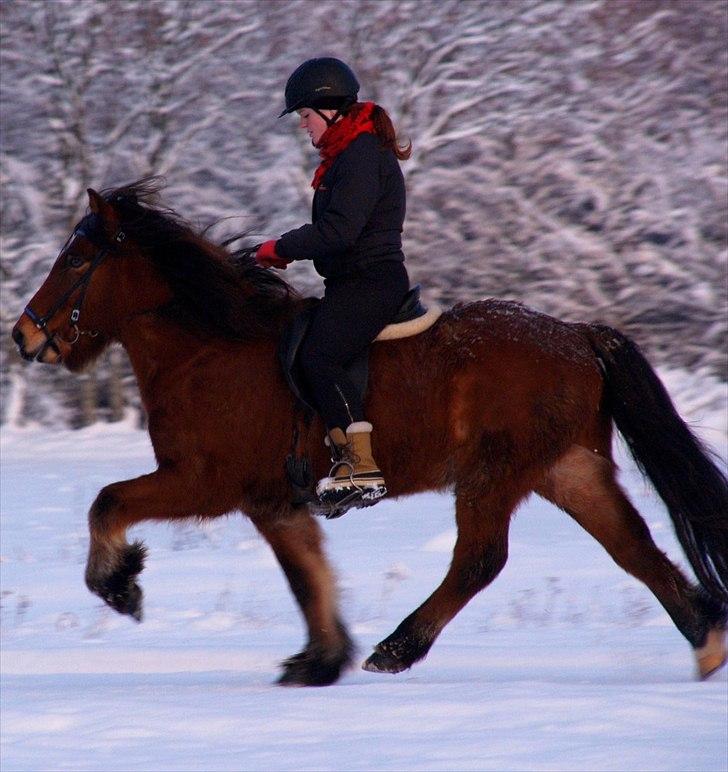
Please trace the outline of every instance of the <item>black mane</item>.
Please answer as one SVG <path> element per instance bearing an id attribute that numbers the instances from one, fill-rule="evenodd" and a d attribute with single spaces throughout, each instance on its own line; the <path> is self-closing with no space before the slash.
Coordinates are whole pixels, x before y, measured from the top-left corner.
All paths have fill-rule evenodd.
<path id="1" fill-rule="evenodd" d="M 299 298 L 296 292 L 275 272 L 262 268 L 255 263 L 253 246 L 231 251 L 226 246 L 239 238 L 230 239 L 219 245 L 208 240 L 171 209 L 156 206 L 155 202 L 164 181 L 158 177 L 148 177 L 133 183 L 101 192 L 104 198 L 119 214 L 121 227 L 130 239 L 134 240 L 155 265 L 174 291 L 174 302 L 165 310 L 187 326 L 235 339 L 247 339 L 263 337 L 280 330 L 282 324 L 291 314 Z"/>

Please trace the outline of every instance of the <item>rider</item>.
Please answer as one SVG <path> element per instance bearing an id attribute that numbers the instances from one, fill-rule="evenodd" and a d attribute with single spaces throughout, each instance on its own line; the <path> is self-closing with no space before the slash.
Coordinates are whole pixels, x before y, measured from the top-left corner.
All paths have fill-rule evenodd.
<path id="1" fill-rule="evenodd" d="M 296 111 L 300 118 L 299 128 L 305 130 L 322 158 L 313 178 L 312 222 L 260 245 L 255 258 L 264 267 L 285 268 L 290 261 L 312 259 L 317 272 L 324 277 L 325 292 L 300 351 L 300 363 L 317 408 L 326 425 L 329 442 L 335 446 L 337 463 L 317 485 L 317 494 L 323 503 L 338 503 L 357 493 L 365 500 L 373 501 L 386 494 L 385 481 L 372 455 L 371 441 L 372 425 L 366 420 L 359 394 L 347 376 L 346 367 L 395 316 L 410 286 L 400 241 L 405 211 L 405 185 L 398 161 L 410 158 L 411 145 L 399 146 L 392 122 L 383 108 L 371 102 L 358 102 L 359 82 L 350 68 L 342 61 L 329 57 L 310 59 L 299 66 L 288 79 L 285 90 L 285 109 L 279 117 Z"/>

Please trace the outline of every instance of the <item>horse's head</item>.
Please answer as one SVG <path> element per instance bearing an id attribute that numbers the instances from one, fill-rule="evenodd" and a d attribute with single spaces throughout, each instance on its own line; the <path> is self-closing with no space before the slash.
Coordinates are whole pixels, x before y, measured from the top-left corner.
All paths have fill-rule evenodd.
<path id="1" fill-rule="evenodd" d="M 89 213 L 77 224 L 60 252 L 44 282 L 29 302 L 13 329 L 12 336 L 23 358 L 49 364 L 64 364 L 71 370 L 78 369 L 101 352 L 117 336 L 119 322 L 140 310 L 162 304 L 171 297 L 171 291 L 165 283 L 153 279 L 149 264 L 142 256 L 134 239 L 128 237 L 119 209 L 120 199 L 115 203 L 89 188 Z"/>
<path id="2" fill-rule="evenodd" d="M 166 308 L 165 319 L 178 322 L 178 332 L 192 331 L 241 340 L 276 334 L 297 296 L 280 276 L 257 265 L 249 248 L 233 253 L 209 241 L 171 211 L 150 204 L 160 187 L 157 177 L 148 179 L 99 194 L 89 188 L 89 213 L 76 225 L 40 289 L 35 293 L 11 333 L 24 359 L 53 364 L 61 363 L 75 371 L 99 354 L 110 341 L 122 339 L 122 327 L 139 315 Z"/>

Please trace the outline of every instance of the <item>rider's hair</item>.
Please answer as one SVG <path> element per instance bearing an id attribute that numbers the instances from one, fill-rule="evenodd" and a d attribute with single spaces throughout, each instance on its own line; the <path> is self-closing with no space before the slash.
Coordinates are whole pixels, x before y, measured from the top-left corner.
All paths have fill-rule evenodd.
<path id="1" fill-rule="evenodd" d="M 411 157 L 412 145 L 411 140 L 403 144 L 399 139 L 392 121 L 385 109 L 379 105 L 375 104 L 371 117 L 375 129 L 375 133 L 383 147 L 391 149 L 399 160 L 405 160 Z M 363 102 L 355 102 L 349 105 L 341 105 L 341 100 L 335 103 L 330 99 L 327 103 L 327 109 L 339 109 L 342 114 L 356 113 L 363 108 Z M 317 102 L 315 106 L 322 110 L 321 103 Z"/>
<path id="2" fill-rule="evenodd" d="M 391 149 L 399 160 L 405 160 L 410 158 L 412 150 L 412 144 L 409 140 L 405 143 L 402 143 L 397 136 L 395 128 L 391 119 L 385 110 L 380 105 L 375 105 L 372 115 L 372 119 L 375 128 L 375 132 L 383 146 Z"/>

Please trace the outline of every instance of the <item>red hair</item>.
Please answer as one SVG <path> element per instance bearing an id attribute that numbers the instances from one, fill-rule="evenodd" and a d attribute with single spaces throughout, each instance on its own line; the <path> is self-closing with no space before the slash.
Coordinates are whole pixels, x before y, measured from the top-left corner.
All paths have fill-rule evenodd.
<path id="1" fill-rule="evenodd" d="M 391 119 L 384 108 L 375 103 L 370 118 L 373 123 L 376 135 L 383 147 L 391 149 L 399 160 L 405 160 L 410 158 L 412 150 L 412 144 L 410 140 L 405 144 L 400 142 L 397 136 L 396 131 Z M 356 102 L 344 110 L 344 114 L 355 118 L 366 103 Z"/>
<path id="2" fill-rule="evenodd" d="M 410 158 L 412 150 L 412 142 L 407 140 L 406 144 L 402 143 L 397 136 L 395 128 L 387 112 L 380 105 L 375 105 L 371 118 L 375 127 L 375 132 L 383 146 L 391 149 L 399 160 L 405 160 Z"/>

